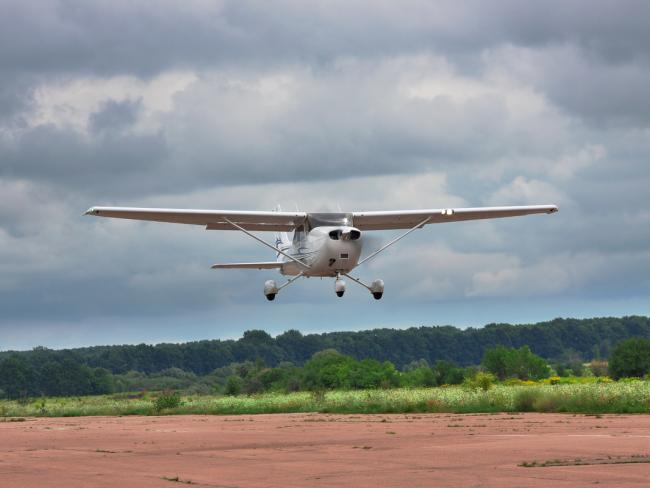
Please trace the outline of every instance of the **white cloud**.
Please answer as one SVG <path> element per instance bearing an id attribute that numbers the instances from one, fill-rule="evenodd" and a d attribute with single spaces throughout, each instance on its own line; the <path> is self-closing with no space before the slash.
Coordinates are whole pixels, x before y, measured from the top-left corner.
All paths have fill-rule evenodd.
<path id="1" fill-rule="evenodd" d="M 561 205 L 570 201 L 568 197 L 551 184 L 546 182 L 534 179 L 528 179 L 523 176 L 518 176 L 514 180 L 495 191 L 486 201 L 487 204 L 495 206 L 504 205 L 518 205 L 551 204 Z"/>
<path id="2" fill-rule="evenodd" d="M 190 71 L 172 71 L 161 74 L 150 79 L 143 79 L 126 75 L 103 78 L 82 76 L 56 80 L 42 84 L 34 92 L 33 109 L 27 118 L 28 126 L 51 125 L 61 128 L 70 128 L 84 134 L 87 130 L 90 116 L 101 108 L 102 104 L 108 101 L 120 101 L 136 100 L 141 101 L 143 112 L 133 130 L 140 131 L 154 131 L 160 128 L 159 120 L 160 112 L 171 112 L 174 107 L 174 97 L 197 80 L 197 75 Z"/>

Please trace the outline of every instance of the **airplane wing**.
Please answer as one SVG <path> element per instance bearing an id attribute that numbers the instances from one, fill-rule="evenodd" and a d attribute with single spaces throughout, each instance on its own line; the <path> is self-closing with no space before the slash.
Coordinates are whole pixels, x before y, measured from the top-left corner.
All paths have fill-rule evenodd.
<path id="1" fill-rule="evenodd" d="M 559 207 L 553 205 L 538 205 L 532 206 L 487 207 L 471 208 L 456 208 L 421 210 L 387 211 L 353 212 L 353 225 L 360 230 L 408 229 L 416 226 L 426 220 L 422 225 L 469 220 L 488 219 L 518 216 L 541 213 L 546 214 L 557 212 Z"/>
<path id="2" fill-rule="evenodd" d="M 278 262 L 252 262 L 250 263 L 235 263 L 215 264 L 210 267 L 213 269 L 270 269 L 281 268 L 284 263 Z"/>
<path id="3" fill-rule="evenodd" d="M 237 230 L 227 220 L 236 224 L 250 231 L 268 231 L 287 232 L 304 223 L 307 214 L 303 212 L 248 211 L 206 210 L 169 209 L 149 208 L 111 207 L 92 207 L 86 211 L 86 215 L 148 221 L 202 225 L 208 230 Z"/>

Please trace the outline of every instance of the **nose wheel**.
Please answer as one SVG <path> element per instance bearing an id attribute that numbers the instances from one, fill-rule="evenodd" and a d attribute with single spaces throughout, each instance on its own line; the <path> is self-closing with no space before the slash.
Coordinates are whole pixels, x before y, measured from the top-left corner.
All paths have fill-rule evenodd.
<path id="1" fill-rule="evenodd" d="M 345 293 L 346 285 L 345 281 L 339 278 L 341 277 L 337 276 L 337 278 L 335 282 L 335 292 L 338 297 L 343 297 L 344 293 Z"/>

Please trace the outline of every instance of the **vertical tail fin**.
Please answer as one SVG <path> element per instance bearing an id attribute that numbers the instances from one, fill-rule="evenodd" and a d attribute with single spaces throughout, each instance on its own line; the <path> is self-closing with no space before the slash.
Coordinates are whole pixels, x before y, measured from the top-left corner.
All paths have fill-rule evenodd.
<path id="1" fill-rule="evenodd" d="M 279 249 L 283 249 L 291 245 L 291 242 L 286 232 L 275 232 L 275 244 Z M 278 212 L 281 211 L 281 207 L 278 203 L 274 210 Z"/>

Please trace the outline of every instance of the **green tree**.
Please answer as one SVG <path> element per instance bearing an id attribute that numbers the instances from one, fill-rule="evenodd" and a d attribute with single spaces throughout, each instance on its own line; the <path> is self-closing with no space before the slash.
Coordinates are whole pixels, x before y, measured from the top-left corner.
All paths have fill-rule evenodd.
<path id="1" fill-rule="evenodd" d="M 312 390 L 329 389 L 338 389 L 349 388 L 350 371 L 353 365 L 353 359 L 338 352 L 332 349 L 316 352 L 304 367 L 305 388 Z"/>
<path id="2" fill-rule="evenodd" d="M 441 360 L 437 361 L 432 369 L 436 380 L 436 385 L 440 386 L 445 384 L 448 385 L 461 384 L 464 379 L 464 373 L 463 369 L 458 367 L 453 363 L 449 361 Z"/>
<path id="3" fill-rule="evenodd" d="M 34 370 L 30 364 L 23 358 L 16 355 L 12 355 L 0 362 L 0 390 L 3 390 L 6 396 L 13 399 L 29 396 L 35 393 L 36 380 L 36 375 Z"/>
<path id="4" fill-rule="evenodd" d="M 393 364 L 388 361 L 381 363 L 373 359 L 365 359 L 361 361 L 352 361 L 349 372 L 349 379 L 346 380 L 347 386 L 356 389 L 364 389 L 395 386 L 398 382 L 398 374 Z"/>
<path id="5" fill-rule="evenodd" d="M 107 370 L 103 368 L 96 368 L 92 370 L 91 379 L 91 385 L 92 391 L 89 393 L 96 394 L 106 394 L 115 392 L 114 380 L 113 375 Z"/>
<path id="6" fill-rule="evenodd" d="M 623 377 L 642 377 L 650 372 L 650 339 L 640 338 L 633 338 L 623 341 L 616 345 L 611 354 L 609 360 L 609 370 L 613 378 L 617 379 Z"/>
<path id="7" fill-rule="evenodd" d="M 486 350 L 483 357 L 482 364 L 485 369 L 495 375 L 500 380 L 506 379 L 510 373 L 508 364 L 511 362 L 512 353 L 513 349 L 502 346 L 497 346 L 497 347 Z"/>
<path id="8" fill-rule="evenodd" d="M 523 346 L 518 349 L 499 346 L 485 352 L 482 364 L 485 369 L 495 375 L 498 379 L 503 380 L 507 378 L 514 377 L 524 380 L 547 378 L 550 374 L 550 369 L 546 361 L 533 353 L 528 346 Z"/>
<path id="9" fill-rule="evenodd" d="M 420 366 L 418 367 L 412 368 L 402 374 L 402 385 L 410 387 L 431 387 L 437 385 L 437 380 L 436 376 L 431 368 L 427 366 Z"/>

